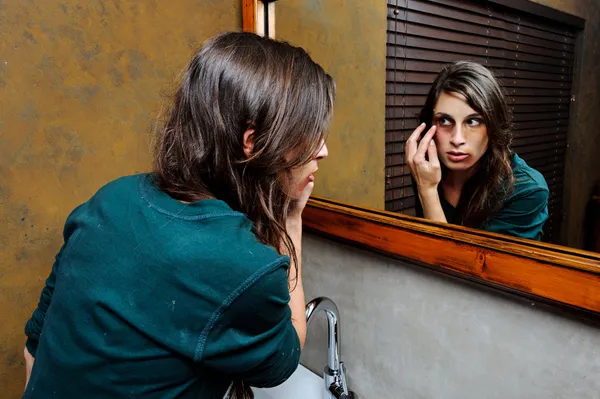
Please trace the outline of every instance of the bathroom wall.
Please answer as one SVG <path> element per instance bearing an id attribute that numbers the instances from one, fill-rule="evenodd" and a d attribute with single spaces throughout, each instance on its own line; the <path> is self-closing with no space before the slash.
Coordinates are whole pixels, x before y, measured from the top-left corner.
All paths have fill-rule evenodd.
<path id="1" fill-rule="evenodd" d="M 276 3 L 276 37 L 305 48 L 336 80 L 337 94 L 334 119 L 328 140 L 329 157 L 321 163 L 314 194 L 360 205 L 380 209 L 384 209 L 385 155 L 385 36 L 387 7 L 385 0 L 370 1 L 358 0 L 285 0 Z"/>
<path id="2" fill-rule="evenodd" d="M 437 273 L 409 263 L 390 259 L 312 235 L 306 234 L 303 245 L 303 276 L 307 301 L 318 296 L 328 296 L 336 302 L 341 311 L 341 358 L 346 364 L 350 387 L 363 399 L 482 399 L 596 399 L 600 397 L 600 327 L 539 304 Z M 323 314 L 310 325 L 307 342 L 300 362 L 320 375 L 327 361 L 326 320 Z"/>
<path id="3" fill-rule="evenodd" d="M 74 207 L 87 199 L 109 179 L 149 169 L 149 132 L 163 101 L 172 90 L 178 74 L 184 69 L 190 57 L 206 38 L 220 31 L 241 29 L 241 0 L 225 0 L 140 1 L 134 0 L 97 1 L 71 0 L 0 1 L 0 307 L 0 385 L 2 398 L 13 399 L 21 396 L 24 384 L 23 350 L 25 339 L 23 327 L 35 307 L 55 254 L 61 245 L 63 221 Z"/>

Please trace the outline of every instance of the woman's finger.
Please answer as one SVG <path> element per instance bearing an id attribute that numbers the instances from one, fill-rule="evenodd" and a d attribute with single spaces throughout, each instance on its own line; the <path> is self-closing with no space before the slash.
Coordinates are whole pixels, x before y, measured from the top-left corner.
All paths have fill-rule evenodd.
<path id="1" fill-rule="evenodd" d="M 432 126 L 419 143 L 416 154 L 415 153 L 415 158 L 420 160 L 425 158 L 425 155 L 435 134 L 436 130 L 436 125 Z"/>
<path id="2" fill-rule="evenodd" d="M 298 200 L 298 206 L 303 210 L 305 207 L 311 195 L 314 188 L 314 182 L 309 182 L 305 187 L 303 190 L 302 194 Z"/>
<path id="3" fill-rule="evenodd" d="M 440 166 L 439 160 L 437 152 L 437 148 L 434 140 L 431 140 L 427 150 L 428 159 L 431 166 L 435 168 Z"/>
<path id="4" fill-rule="evenodd" d="M 417 151 L 418 145 L 418 139 L 425 127 L 425 123 L 422 123 L 414 130 L 407 140 L 405 146 L 405 154 L 407 161 L 412 161 Z"/>

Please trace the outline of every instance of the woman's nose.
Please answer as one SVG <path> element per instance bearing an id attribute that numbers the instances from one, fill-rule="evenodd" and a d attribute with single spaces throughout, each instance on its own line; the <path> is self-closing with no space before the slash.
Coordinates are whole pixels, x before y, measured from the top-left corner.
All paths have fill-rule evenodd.
<path id="1" fill-rule="evenodd" d="M 464 135 L 463 128 L 459 125 L 457 124 L 453 130 L 451 135 L 450 142 L 453 146 L 458 147 L 464 144 L 466 140 Z"/>
<path id="2" fill-rule="evenodd" d="M 328 149 L 326 143 L 323 141 L 321 146 L 316 156 L 316 159 L 319 160 L 326 158 L 328 155 Z"/>

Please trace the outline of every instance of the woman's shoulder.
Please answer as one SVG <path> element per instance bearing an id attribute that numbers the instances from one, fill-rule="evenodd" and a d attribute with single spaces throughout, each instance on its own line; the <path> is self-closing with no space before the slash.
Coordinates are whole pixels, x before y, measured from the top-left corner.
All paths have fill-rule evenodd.
<path id="1" fill-rule="evenodd" d="M 122 176 L 109 181 L 105 181 L 86 202 L 87 206 L 92 208 L 99 207 L 108 207 L 117 208 L 129 202 L 133 198 L 137 197 L 138 189 L 140 184 L 149 174 L 135 174 Z"/>
<path id="2" fill-rule="evenodd" d="M 152 174 L 136 174 L 115 179 L 103 185 L 86 204 L 86 214 L 103 219 L 97 222 L 118 236 L 135 240 L 138 251 L 145 252 L 150 258 L 177 265 L 191 274 L 200 269 L 197 265 L 213 265 L 213 270 L 228 270 L 243 277 L 262 268 L 289 264 L 289 258 L 281 255 L 272 247 L 261 242 L 255 234 L 253 222 L 244 214 L 233 210 L 229 205 L 222 201 L 214 199 L 208 199 L 190 203 L 183 203 L 172 198 L 157 188 L 152 182 Z"/>
<path id="3" fill-rule="evenodd" d="M 524 238 L 539 240 L 542 235 L 543 226 L 548 218 L 548 205 L 549 193 L 548 186 L 542 174 L 528 165 L 525 161 L 515 154 L 513 160 L 513 172 L 515 179 L 514 186 L 503 207 L 491 220 L 484 229 L 494 232 Z"/>
<path id="4" fill-rule="evenodd" d="M 101 194 L 106 192 L 110 192 L 118 190 L 125 190 L 130 189 L 137 190 L 139 185 L 142 181 L 151 175 L 148 173 L 140 173 L 138 174 L 126 175 L 115 178 L 104 183 L 97 191 L 96 195 Z"/>
<path id="5" fill-rule="evenodd" d="M 514 184 L 514 190 L 510 197 L 526 195 L 537 193 L 541 194 L 550 192 L 546 181 L 543 174 L 527 164 L 525 160 L 524 160 L 516 154 L 514 154 L 512 163 L 513 169 L 513 174 L 515 179 Z"/>
<path id="6" fill-rule="evenodd" d="M 187 269 L 187 274 L 202 280 L 206 277 L 206 273 L 214 274 L 213 278 L 223 278 L 232 282 L 242 282 L 279 268 L 286 269 L 289 265 L 289 257 L 280 255 L 275 248 L 262 242 L 255 233 L 254 224 L 246 215 L 238 212 L 226 212 L 226 204 L 215 204 L 212 209 L 197 220 L 173 220 L 177 231 L 177 235 L 167 233 L 163 236 L 164 230 L 172 230 L 165 228 L 157 234 L 170 244 L 165 249 L 171 262 L 179 263 L 183 268 Z"/>
<path id="7" fill-rule="evenodd" d="M 280 255 L 275 248 L 260 241 L 255 232 L 253 223 L 244 215 L 237 218 L 233 218 L 224 220 L 219 228 L 214 230 L 214 234 L 219 237 L 218 244 L 224 252 L 226 258 L 230 258 L 230 262 L 248 265 L 252 271 L 263 266 L 280 266 L 289 264 L 289 257 Z"/>

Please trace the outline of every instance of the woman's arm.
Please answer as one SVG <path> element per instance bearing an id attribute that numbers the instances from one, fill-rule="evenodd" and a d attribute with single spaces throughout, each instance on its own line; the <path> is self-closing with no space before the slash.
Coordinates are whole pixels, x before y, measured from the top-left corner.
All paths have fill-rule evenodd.
<path id="1" fill-rule="evenodd" d="M 59 263 L 68 241 L 74 232 L 75 226 L 73 219 L 76 213 L 83 205 L 80 205 L 72 211 L 66 221 L 63 233 L 63 245 L 56 256 L 50 273 L 42 290 L 37 307 L 28 321 L 25 326 L 25 334 L 27 338 L 24 351 L 26 370 L 26 385 L 29 380 L 33 366 L 40 336 L 41 335 L 47 311 L 51 303 L 56 281 L 56 276 L 58 272 Z"/>
<path id="2" fill-rule="evenodd" d="M 28 321 L 25 326 L 25 335 L 27 336 L 26 349 L 33 357 L 35 357 L 40 335 L 42 331 L 46 314 L 51 302 L 54 291 L 56 280 L 56 275 L 58 266 L 64 247 L 64 245 L 56 256 L 54 264 L 42 290 L 37 307 Z"/>
<path id="3" fill-rule="evenodd" d="M 437 188 L 434 190 L 428 189 L 430 190 L 418 188 L 418 194 L 421 205 L 423 209 L 423 217 L 427 219 L 444 223 L 448 223 L 442 207 Z"/>
<path id="4" fill-rule="evenodd" d="M 294 245 L 298 262 L 290 264 L 289 269 L 286 262 L 280 262 L 279 266 L 264 275 L 250 286 L 225 309 L 208 334 L 199 359 L 206 367 L 228 374 L 234 380 L 242 380 L 253 386 L 268 387 L 279 385 L 288 378 L 298 366 L 300 355 L 306 336 L 305 296 L 302 281 L 301 255 L 302 225 L 301 214 L 315 185 L 311 182 L 306 187 L 301 197 L 295 201 L 286 221 L 286 230 Z M 285 245 L 281 249 L 285 254 Z"/>
<path id="5" fill-rule="evenodd" d="M 56 275 L 59 261 L 65 245 L 63 246 L 56 257 L 50 273 L 46 281 L 39 300 L 37 307 L 28 321 L 25 326 L 25 334 L 27 338 L 25 345 L 24 351 L 26 378 L 25 388 L 26 388 L 30 378 L 34 363 L 40 336 L 41 335 L 45 319 L 46 313 L 51 303 L 52 298 L 56 281 Z"/>
<path id="6" fill-rule="evenodd" d="M 290 293 L 290 300 L 289 305 L 292 312 L 291 317 L 292 323 L 298 335 L 301 349 L 304 347 L 306 336 L 306 317 L 305 308 L 306 304 L 302 278 L 301 256 L 302 232 L 302 220 L 299 216 L 292 218 L 288 218 L 287 225 L 287 232 L 291 239 L 294 245 L 296 253 L 297 263 L 291 263 L 288 282 Z"/>
<path id="7" fill-rule="evenodd" d="M 436 131 L 436 125 L 432 126 L 423 138 L 419 142 L 419 138 L 426 126 L 423 122 L 419 127 L 416 128 L 406 142 L 405 150 L 406 162 L 410 169 L 418 191 L 415 195 L 418 195 L 423 211 L 423 217 L 432 220 L 445 223 L 447 222 L 441 203 L 438 192 L 438 186 L 441 180 L 441 166 L 438 158 L 437 151 L 433 138 Z"/>
<path id="8" fill-rule="evenodd" d="M 292 322 L 298 334 L 301 348 L 303 348 L 306 337 L 306 317 L 305 308 L 306 304 L 302 278 L 302 213 L 311 194 L 314 187 L 314 182 L 309 182 L 305 188 L 301 197 L 295 202 L 294 207 L 291 211 L 286 222 L 287 233 L 290 237 L 294 245 L 295 249 L 297 262 L 290 265 L 289 279 L 290 299 L 289 305 L 292 312 Z"/>

